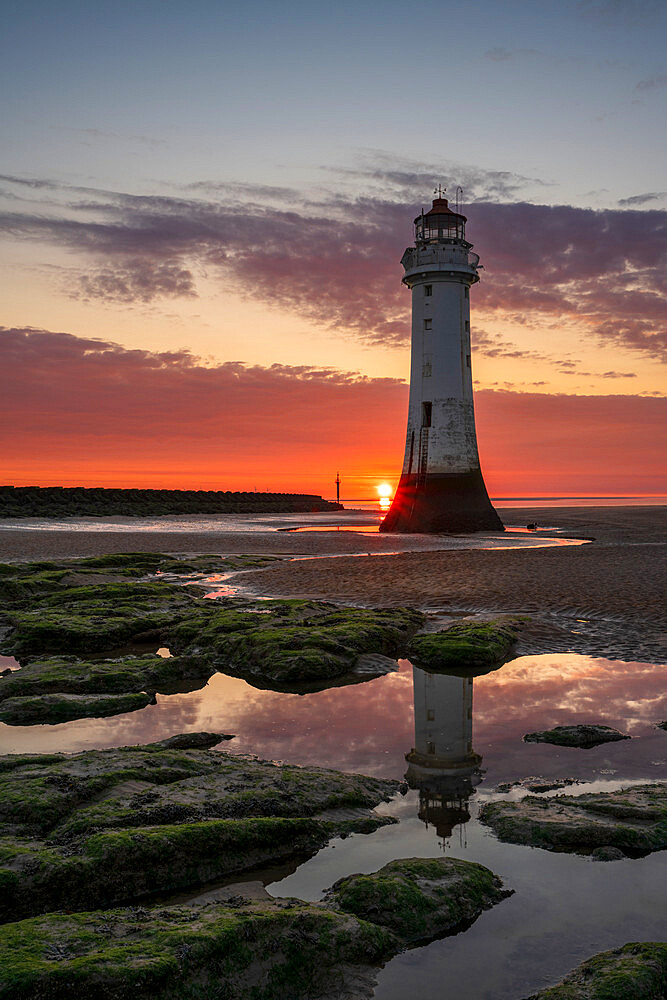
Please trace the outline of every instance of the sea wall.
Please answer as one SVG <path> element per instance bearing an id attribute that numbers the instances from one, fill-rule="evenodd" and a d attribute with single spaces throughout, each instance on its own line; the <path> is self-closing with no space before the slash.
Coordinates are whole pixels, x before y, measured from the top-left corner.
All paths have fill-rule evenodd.
<path id="1" fill-rule="evenodd" d="M 325 500 L 319 495 L 299 494 L 188 490 L 122 489 L 72 487 L 24 487 L 0 486 L 0 517 L 125 516 L 147 516 L 183 514 L 302 513 L 333 511 L 343 509 L 341 504 Z"/>

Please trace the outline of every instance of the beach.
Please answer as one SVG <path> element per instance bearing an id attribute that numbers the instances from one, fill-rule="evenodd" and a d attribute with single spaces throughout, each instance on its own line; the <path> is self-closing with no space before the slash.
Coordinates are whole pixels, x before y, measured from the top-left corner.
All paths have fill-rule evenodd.
<path id="1" fill-rule="evenodd" d="M 584 637 L 573 640 L 589 652 L 630 657 L 665 658 L 667 563 L 665 557 L 667 508 L 660 506 L 606 507 L 506 508 L 501 511 L 505 525 L 521 527 L 531 523 L 559 530 L 559 537 L 587 540 L 587 544 L 529 548 L 470 549 L 467 544 L 484 545 L 484 539 L 477 536 L 390 535 L 336 530 L 299 531 L 280 529 L 281 521 L 256 524 L 249 517 L 247 530 L 209 530 L 207 518 L 201 518 L 200 530 L 132 530 L 131 522 L 119 530 L 68 529 L 34 530 L 5 522 L 0 534 L 0 560 L 13 561 L 96 555 L 110 552 L 141 551 L 176 553 L 258 553 L 285 556 L 285 560 L 263 569 L 234 574 L 233 583 L 263 596 L 309 597 L 364 605 L 425 607 L 476 612 L 520 611 L 548 616 L 554 629 L 557 621 L 582 619 Z M 535 545 L 554 536 L 552 531 L 539 529 L 529 537 Z M 510 537 L 495 535 L 494 545 L 510 544 Z M 557 637 L 545 642 L 545 651 L 553 648 Z"/>
<path id="2" fill-rule="evenodd" d="M 506 842 L 484 823 L 484 810 L 511 809 L 534 789 L 541 815 L 554 795 L 612 796 L 632 786 L 636 797 L 647 786 L 664 796 L 665 720 L 665 506 L 581 507 L 501 509 L 506 533 L 467 536 L 379 535 L 377 512 L 345 513 L 338 531 L 330 516 L 258 518 L 253 517 L 0 523 L 0 560 L 16 563 L 127 552 L 184 555 L 182 573 L 151 569 L 162 557 L 133 556 L 114 564 L 143 564 L 135 576 L 117 577 L 108 559 L 67 573 L 41 594 L 50 571 L 46 565 L 7 572 L 10 614 L 29 614 L 33 603 L 48 617 L 63 608 L 59 628 L 75 627 L 78 606 L 100 635 L 118 613 L 131 614 L 133 597 L 118 611 L 109 594 L 164 587 L 167 601 L 194 603 L 207 618 L 239 611 L 236 627 L 282 608 L 281 598 L 297 598 L 324 615 L 385 615 L 384 629 L 414 614 L 428 632 L 515 621 L 518 637 L 506 663 L 427 674 L 403 652 L 380 677 L 331 680 L 311 688 L 284 688 L 263 675 L 255 679 L 225 663 L 174 686 L 159 687 L 136 708 L 62 721 L 0 724 L 0 751 L 8 755 L 65 753 L 53 766 L 77 769 L 77 753 L 107 781 L 113 748 L 124 776 L 123 754 L 138 755 L 134 766 L 177 762 L 171 740 L 211 746 L 228 734 L 214 750 L 179 749 L 189 765 L 230 768 L 231 790 L 216 799 L 207 776 L 202 778 L 203 813 L 190 799 L 197 781 L 186 769 L 181 786 L 122 781 L 103 799 L 104 810 L 116 809 L 136 839 L 139 807 L 144 811 L 139 839 L 228 824 L 230 794 L 246 804 L 257 790 L 249 768 L 268 768 L 268 814 L 258 798 L 259 824 L 275 821 L 278 799 L 304 768 L 334 768 L 335 782 L 384 782 L 392 796 L 363 822 L 304 846 L 302 854 L 271 839 L 263 854 L 234 861 L 238 874 L 211 867 L 203 877 L 179 874 L 178 860 L 192 855 L 188 841 L 159 875 L 160 906 L 168 908 L 214 898 L 290 915 L 296 899 L 319 915 L 324 892 L 338 880 L 411 857 L 485 865 L 511 893 L 462 932 L 401 952 L 369 972 L 362 991 L 340 990 L 340 999 L 403 1000 L 411 991 L 435 1000 L 445 979 L 456 983 L 459 1000 L 517 1000 L 558 979 L 592 955 L 627 943 L 661 940 L 665 850 L 617 851 L 611 864 L 598 864 L 587 846 L 562 852 L 523 841 Z M 177 630 L 168 625 L 141 644 L 79 651 L 65 667 L 72 675 L 108 666 L 114 671 L 184 664 L 221 640 L 212 635 L 180 648 Z M 73 902 L 74 910 L 96 908 L 111 890 L 127 906 L 140 898 L 147 908 L 121 912 L 149 915 L 156 895 L 139 882 L 156 869 L 154 860 L 131 869 L 132 855 L 119 857 L 120 873 L 112 885 L 89 883 L 98 897 Z M 586 749 L 525 741 L 525 735 L 593 724 L 610 727 L 622 738 Z M 445 756 L 423 777 L 411 762 L 427 728 Z M 15 897 L 39 910 L 64 909 L 61 895 L 41 903 L 26 890 Z M 12 610 L 11 574 L 24 572 L 30 589 Z M 361 822 L 355 810 L 321 813 L 346 824 Z M 280 557 L 246 570 L 248 560 L 219 558 L 244 555 Z M 51 933 L 73 941 L 74 930 L 58 918 Z M 219 848 L 202 856 L 208 866 L 231 856 Z M 30 654 L 4 685 L 30 671 Z M 289 782 L 272 778 L 272 767 L 284 767 Z M 73 880 L 71 892 L 88 891 L 88 882 Z M 8 656 L 0 664 L 15 671 L 19 663 Z M 323 633 L 315 620 L 311 638 Z M 322 776 L 311 787 L 321 792 Z"/>

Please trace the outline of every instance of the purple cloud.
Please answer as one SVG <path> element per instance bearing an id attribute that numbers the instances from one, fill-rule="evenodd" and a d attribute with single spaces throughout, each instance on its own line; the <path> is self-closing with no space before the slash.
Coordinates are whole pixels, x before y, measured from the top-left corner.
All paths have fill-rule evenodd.
<path id="1" fill-rule="evenodd" d="M 413 176 L 397 170 L 388 197 L 327 195 L 315 200 L 294 201 L 294 191 L 285 192 L 290 207 L 272 205 L 269 195 L 259 196 L 256 188 L 236 185 L 216 200 L 190 197 L 147 196 L 60 187 L 49 181 L 26 181 L 33 190 L 40 190 L 49 212 L 17 211 L 0 214 L 0 226 L 10 237 L 52 242 L 88 257 L 91 263 L 71 294 L 127 302 L 196 294 L 194 273 L 198 265 L 235 282 L 240 292 L 373 343 L 405 342 L 409 335 L 409 295 L 401 284 L 400 256 L 411 239 L 415 206 L 406 200 Z M 665 212 L 626 209 L 599 211 L 571 207 L 485 200 L 469 205 L 469 234 L 486 265 L 481 282 L 474 290 L 476 315 L 510 314 L 518 324 L 530 315 L 552 322 L 575 321 L 588 327 L 591 336 L 654 356 L 664 356 L 667 344 L 664 319 L 667 311 Z M 490 174 L 487 187 L 504 181 Z M 376 184 L 378 170 L 365 175 Z"/>

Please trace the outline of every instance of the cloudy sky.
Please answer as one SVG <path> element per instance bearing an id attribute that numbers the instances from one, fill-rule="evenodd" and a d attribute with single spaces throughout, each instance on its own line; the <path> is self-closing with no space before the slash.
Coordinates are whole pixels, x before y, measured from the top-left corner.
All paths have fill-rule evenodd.
<path id="1" fill-rule="evenodd" d="M 409 362 L 409 294 L 401 284 L 400 256 L 412 237 L 412 220 L 442 182 L 453 199 L 460 184 L 470 237 L 485 267 L 471 300 L 480 452 L 492 495 L 663 493 L 658 473 L 665 426 L 665 95 L 665 10 L 663 0 L 546 0 L 471 4 L 364 2 L 235 5 L 216 2 L 26 2 L 6 10 L 3 27 L 0 180 L 0 347 L 4 360 L 6 482 L 304 490 L 330 494 L 339 467 L 350 496 L 370 492 L 381 479 L 396 480 L 402 459 Z"/>

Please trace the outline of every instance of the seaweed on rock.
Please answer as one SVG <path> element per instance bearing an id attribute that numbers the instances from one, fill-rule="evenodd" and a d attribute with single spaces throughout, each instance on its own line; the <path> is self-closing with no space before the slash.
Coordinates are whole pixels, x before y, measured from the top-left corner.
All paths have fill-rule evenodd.
<path id="1" fill-rule="evenodd" d="M 151 703 L 152 697 L 144 691 L 127 693 L 75 694 L 57 693 L 10 698 L 0 701 L 0 721 L 10 725 L 55 724 L 82 718 L 100 718 L 140 710 Z"/>
<path id="2" fill-rule="evenodd" d="M 169 693 L 203 685 L 216 670 L 241 677 L 256 685 L 283 690 L 303 690 L 303 686 L 353 682 L 382 674 L 388 669 L 386 658 L 400 656 L 425 618 L 421 613 L 407 609 L 378 610 L 340 607 L 326 602 L 303 600 L 264 601 L 234 598 L 213 601 L 202 598 L 200 588 L 183 586 L 190 574 L 204 573 L 224 566 L 239 568 L 264 563 L 268 557 L 195 557 L 185 561 L 158 554 L 120 554 L 85 559 L 0 567 L 0 589 L 5 588 L 4 634 L 1 650 L 20 659 L 22 670 L 0 680 L 0 701 L 13 700 L 4 718 L 14 723 L 54 720 L 59 711 L 55 698 L 18 704 L 17 699 L 48 695 L 104 695 Z M 149 643 L 167 646 L 178 655 L 165 660 L 152 654 L 113 656 L 118 647 Z M 75 718 L 76 699 L 59 698 L 61 716 Z M 81 717 L 95 713 L 88 699 L 80 698 Z M 370 654 L 375 661 L 360 664 Z M 119 699 L 118 711 L 128 711 Z M 39 705 L 45 708 L 40 721 Z"/>
<path id="3" fill-rule="evenodd" d="M 667 847 L 667 782 L 629 786 L 617 792 L 588 793 L 576 796 L 562 795 L 544 798 L 529 795 L 518 801 L 503 800 L 487 802 L 481 809 L 480 820 L 494 830 L 500 840 L 558 851 L 588 854 L 598 848 L 613 847 L 631 855 L 647 854 Z"/>
<path id="4" fill-rule="evenodd" d="M 400 783 L 318 768 L 304 768 L 247 760 L 205 748 L 225 737 L 208 734 L 186 734 L 157 744 L 78 753 L 74 755 L 26 755 L 0 759 L 0 920 L 12 920 L 59 908 L 81 910 L 136 901 L 157 892 L 185 889 L 261 865 L 315 852 L 335 834 L 371 830 L 390 821 L 371 810 L 398 790 Z M 355 819 L 335 812 L 352 808 L 360 811 Z"/>
<path id="5" fill-rule="evenodd" d="M 518 639 L 521 619 L 503 617 L 493 620 L 484 621 L 474 620 L 459 622 L 442 631 L 415 636 L 409 644 L 408 656 L 415 666 L 432 673 L 470 672 L 476 670 L 493 669 L 502 665 L 509 657 Z"/>
<path id="6" fill-rule="evenodd" d="M 213 996 L 241 1000 L 305 1000 L 314 996 L 349 997 L 361 981 L 370 992 L 379 964 L 423 936 L 424 923 L 403 924 L 403 895 L 392 896 L 388 880 L 407 880 L 413 915 L 423 911 L 440 932 L 453 932 L 460 926 L 459 916 L 469 920 L 510 893 L 500 891 L 501 881 L 480 865 L 449 859 L 405 859 L 363 878 L 374 887 L 373 897 L 381 906 L 353 905 L 362 875 L 342 880 L 331 889 L 323 904 L 309 904 L 297 899 L 253 900 L 244 896 L 242 883 L 230 898 L 193 900 L 188 904 L 47 915 L 5 925 L 0 940 L 0 999 L 5 1000 L 69 1000 L 73 993 L 82 1000 L 177 1000 L 208 1000 Z"/>
<path id="7" fill-rule="evenodd" d="M 622 947 L 596 955 L 579 966 L 564 978 L 561 983 L 533 995 L 527 1000 L 663 1000 L 667 993 L 667 943 L 629 943 Z"/>
<path id="8" fill-rule="evenodd" d="M 502 883 L 490 870 L 479 864 L 450 858 L 413 858 L 391 861 L 376 873 L 351 875 L 337 881 L 324 899 L 329 905 L 390 929 L 407 942 L 417 942 L 435 938 L 477 918 L 480 913 L 512 893 L 502 889 Z"/>

